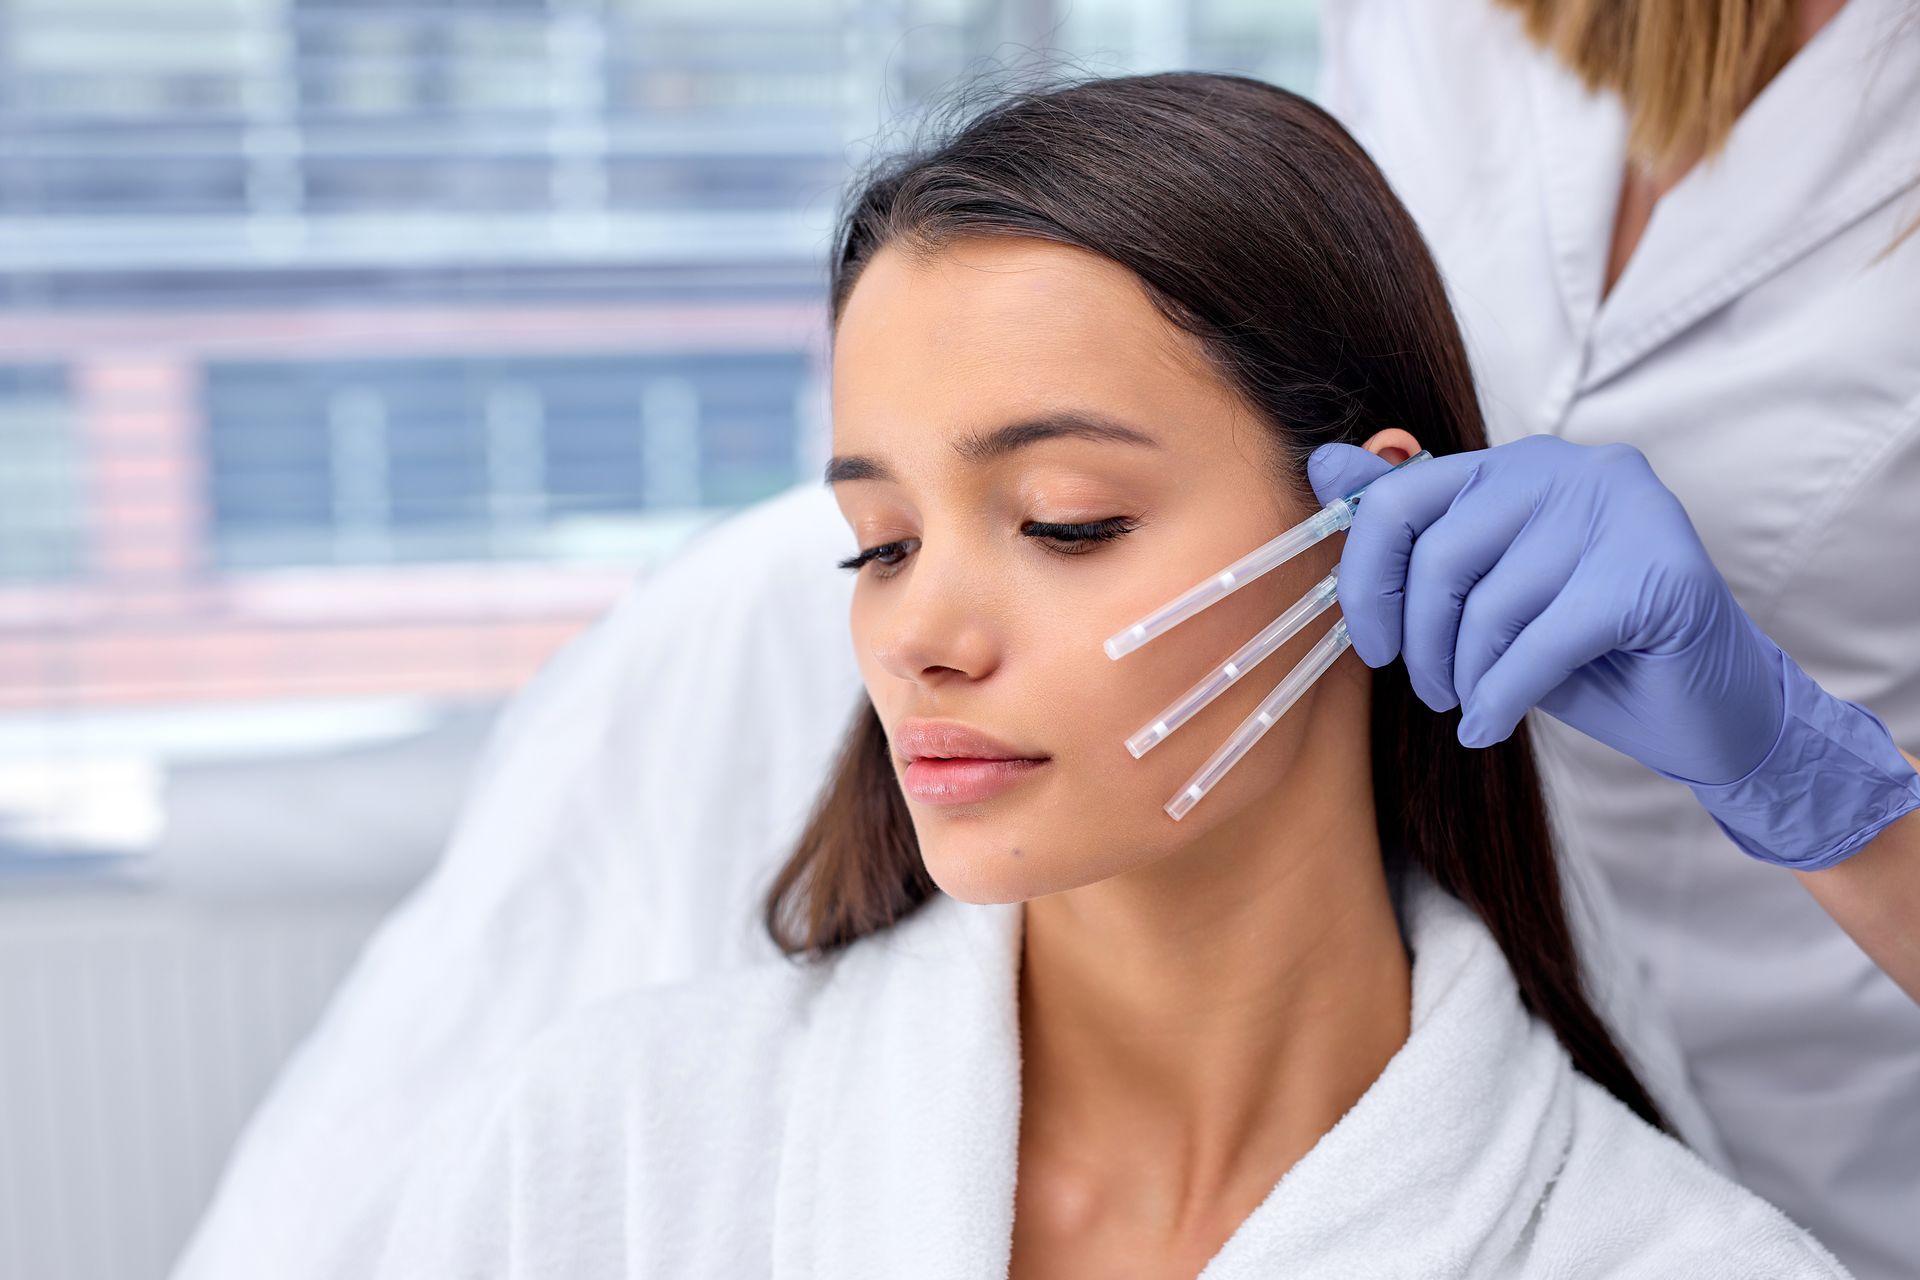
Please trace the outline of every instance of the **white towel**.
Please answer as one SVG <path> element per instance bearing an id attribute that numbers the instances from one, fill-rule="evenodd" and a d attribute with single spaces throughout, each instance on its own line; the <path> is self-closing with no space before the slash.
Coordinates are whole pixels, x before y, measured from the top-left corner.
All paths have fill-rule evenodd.
<path id="1" fill-rule="evenodd" d="M 410 1180 L 376 1274 L 385 1277 L 807 1277 L 832 1280 L 1005 1276 L 1010 1254 L 1020 1110 L 1017 980 L 1024 906 L 971 906 L 941 895 L 889 932 L 861 941 L 826 968 L 782 962 L 620 997 L 584 1011 L 540 1039 Z M 1726 1179 L 1576 1072 L 1550 1031 L 1523 1012 L 1511 974 L 1489 933 L 1466 908 L 1417 873 L 1409 882 L 1407 928 L 1414 957 L 1410 1038 L 1355 1106 L 1284 1176 L 1202 1272 L 1202 1280 L 1278 1277 L 1833 1277 L 1847 1274 L 1827 1251 L 1775 1209 Z"/>

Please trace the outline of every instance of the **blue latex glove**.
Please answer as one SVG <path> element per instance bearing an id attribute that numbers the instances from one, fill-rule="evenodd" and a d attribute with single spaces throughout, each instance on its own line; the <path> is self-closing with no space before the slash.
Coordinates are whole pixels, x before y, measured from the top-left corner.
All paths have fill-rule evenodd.
<path id="1" fill-rule="evenodd" d="M 1379 478 L 1360 502 L 1340 560 L 1340 600 L 1355 652 L 1372 668 L 1402 657 L 1416 694 L 1438 712 L 1462 706 L 1459 740 L 1472 748 L 1504 740 L 1534 706 L 1689 787 L 1740 849 L 1763 861 L 1810 871 L 1849 857 L 1894 819 L 1920 806 L 1920 781 L 1877 716 L 1821 690 L 1746 614 L 1713 564 L 1677 498 L 1660 483 L 1642 454 L 1627 445 L 1587 446 L 1535 435 L 1490 449 L 1437 457 L 1388 475 L 1391 464 L 1353 445 L 1324 445 L 1309 458 L 1309 478 L 1323 503 Z"/>

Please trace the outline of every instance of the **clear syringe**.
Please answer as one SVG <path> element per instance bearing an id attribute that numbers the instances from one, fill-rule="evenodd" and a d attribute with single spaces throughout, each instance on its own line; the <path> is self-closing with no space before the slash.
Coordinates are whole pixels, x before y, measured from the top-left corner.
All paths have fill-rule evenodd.
<path id="1" fill-rule="evenodd" d="M 1136 759 L 1168 736 L 1238 680 L 1292 638 L 1310 622 L 1337 601 L 1337 567 L 1234 654 L 1125 742 L 1129 751 Z"/>
<path id="2" fill-rule="evenodd" d="M 1110 659 L 1118 660 L 1332 534 L 1350 527 L 1357 503 L 1368 485 L 1364 485 L 1330 503 L 1306 519 L 1104 641 L 1103 647 Z M 1423 449 L 1395 466 L 1396 470 L 1432 456 Z"/>
<path id="3" fill-rule="evenodd" d="M 1164 808 L 1178 822 L 1250 749 L 1320 675 L 1324 673 L 1349 645 L 1346 621 L 1342 617 L 1308 652 L 1252 714 L 1246 718 L 1222 747 L 1215 752 Z"/>

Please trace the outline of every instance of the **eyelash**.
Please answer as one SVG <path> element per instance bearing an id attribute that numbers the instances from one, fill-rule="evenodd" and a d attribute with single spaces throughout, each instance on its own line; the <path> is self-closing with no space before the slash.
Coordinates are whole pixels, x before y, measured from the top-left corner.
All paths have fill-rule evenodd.
<path id="1" fill-rule="evenodd" d="M 1124 515 L 1091 522 L 1070 523 L 1030 522 L 1022 528 L 1022 533 L 1042 540 L 1042 545 L 1055 554 L 1072 557 L 1088 554 L 1098 544 L 1116 539 L 1137 528 L 1137 522 Z M 840 562 L 838 567 L 856 572 L 871 559 L 888 570 L 870 576 L 882 578 L 891 577 L 899 561 L 889 562 L 879 557 L 904 545 L 907 540 L 899 540 L 864 550 L 854 557 Z M 1051 543 L 1087 544 L 1083 549 L 1070 551 Z"/>

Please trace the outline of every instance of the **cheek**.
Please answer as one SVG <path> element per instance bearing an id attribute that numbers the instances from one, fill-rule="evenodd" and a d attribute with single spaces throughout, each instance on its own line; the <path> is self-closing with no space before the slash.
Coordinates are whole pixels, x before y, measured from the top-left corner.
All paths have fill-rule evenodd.
<path id="1" fill-rule="evenodd" d="M 1170 588 L 1155 582 L 1142 609 L 1124 606 L 1116 618 L 1113 584 L 1053 582 L 1050 608 L 1024 613 L 1038 622 L 1007 638 L 1007 666 L 996 673 L 1012 703 L 1002 705 L 1030 738 L 1054 754 L 1057 773 L 1041 792 L 976 818 L 914 811 L 917 833 L 930 873 L 945 892 L 969 902 L 1013 901 L 1093 883 L 1167 857 L 1226 819 L 1271 782 L 1280 745 L 1292 728 L 1283 722 L 1186 818 L 1176 824 L 1163 808 L 1336 617 L 1332 609 L 1236 682 L 1167 739 L 1136 760 L 1124 742 L 1217 666 L 1324 575 L 1337 554 L 1330 549 L 1307 564 L 1288 565 L 1249 585 L 1117 662 L 1106 657 L 1102 641 L 1141 613 L 1191 584 L 1192 574 L 1182 572 Z M 856 604 L 851 622 L 862 672 L 887 722 L 898 680 L 879 669 L 864 645 L 860 606 Z"/>
<path id="2" fill-rule="evenodd" d="M 864 682 L 870 693 L 878 688 L 882 670 L 871 648 L 873 609 L 864 592 L 856 587 L 849 612 L 849 639 Z"/>
<path id="3" fill-rule="evenodd" d="M 1239 649 L 1323 576 L 1324 568 L 1317 563 L 1285 567 L 1245 587 L 1115 662 L 1100 648 L 1110 630 L 1075 637 L 1074 646 L 1086 655 L 1078 677 L 1085 692 L 1076 706 L 1059 708 L 1060 722 L 1078 725 L 1074 737 L 1084 746 L 1091 775 L 1132 801 L 1136 792 L 1147 810 L 1170 822 L 1160 810 L 1257 707 L 1291 667 L 1338 617 L 1336 606 L 1308 623 L 1301 633 L 1247 671 L 1177 729 L 1136 759 L 1124 744 Z M 1244 764 L 1227 776 L 1231 781 Z"/>

